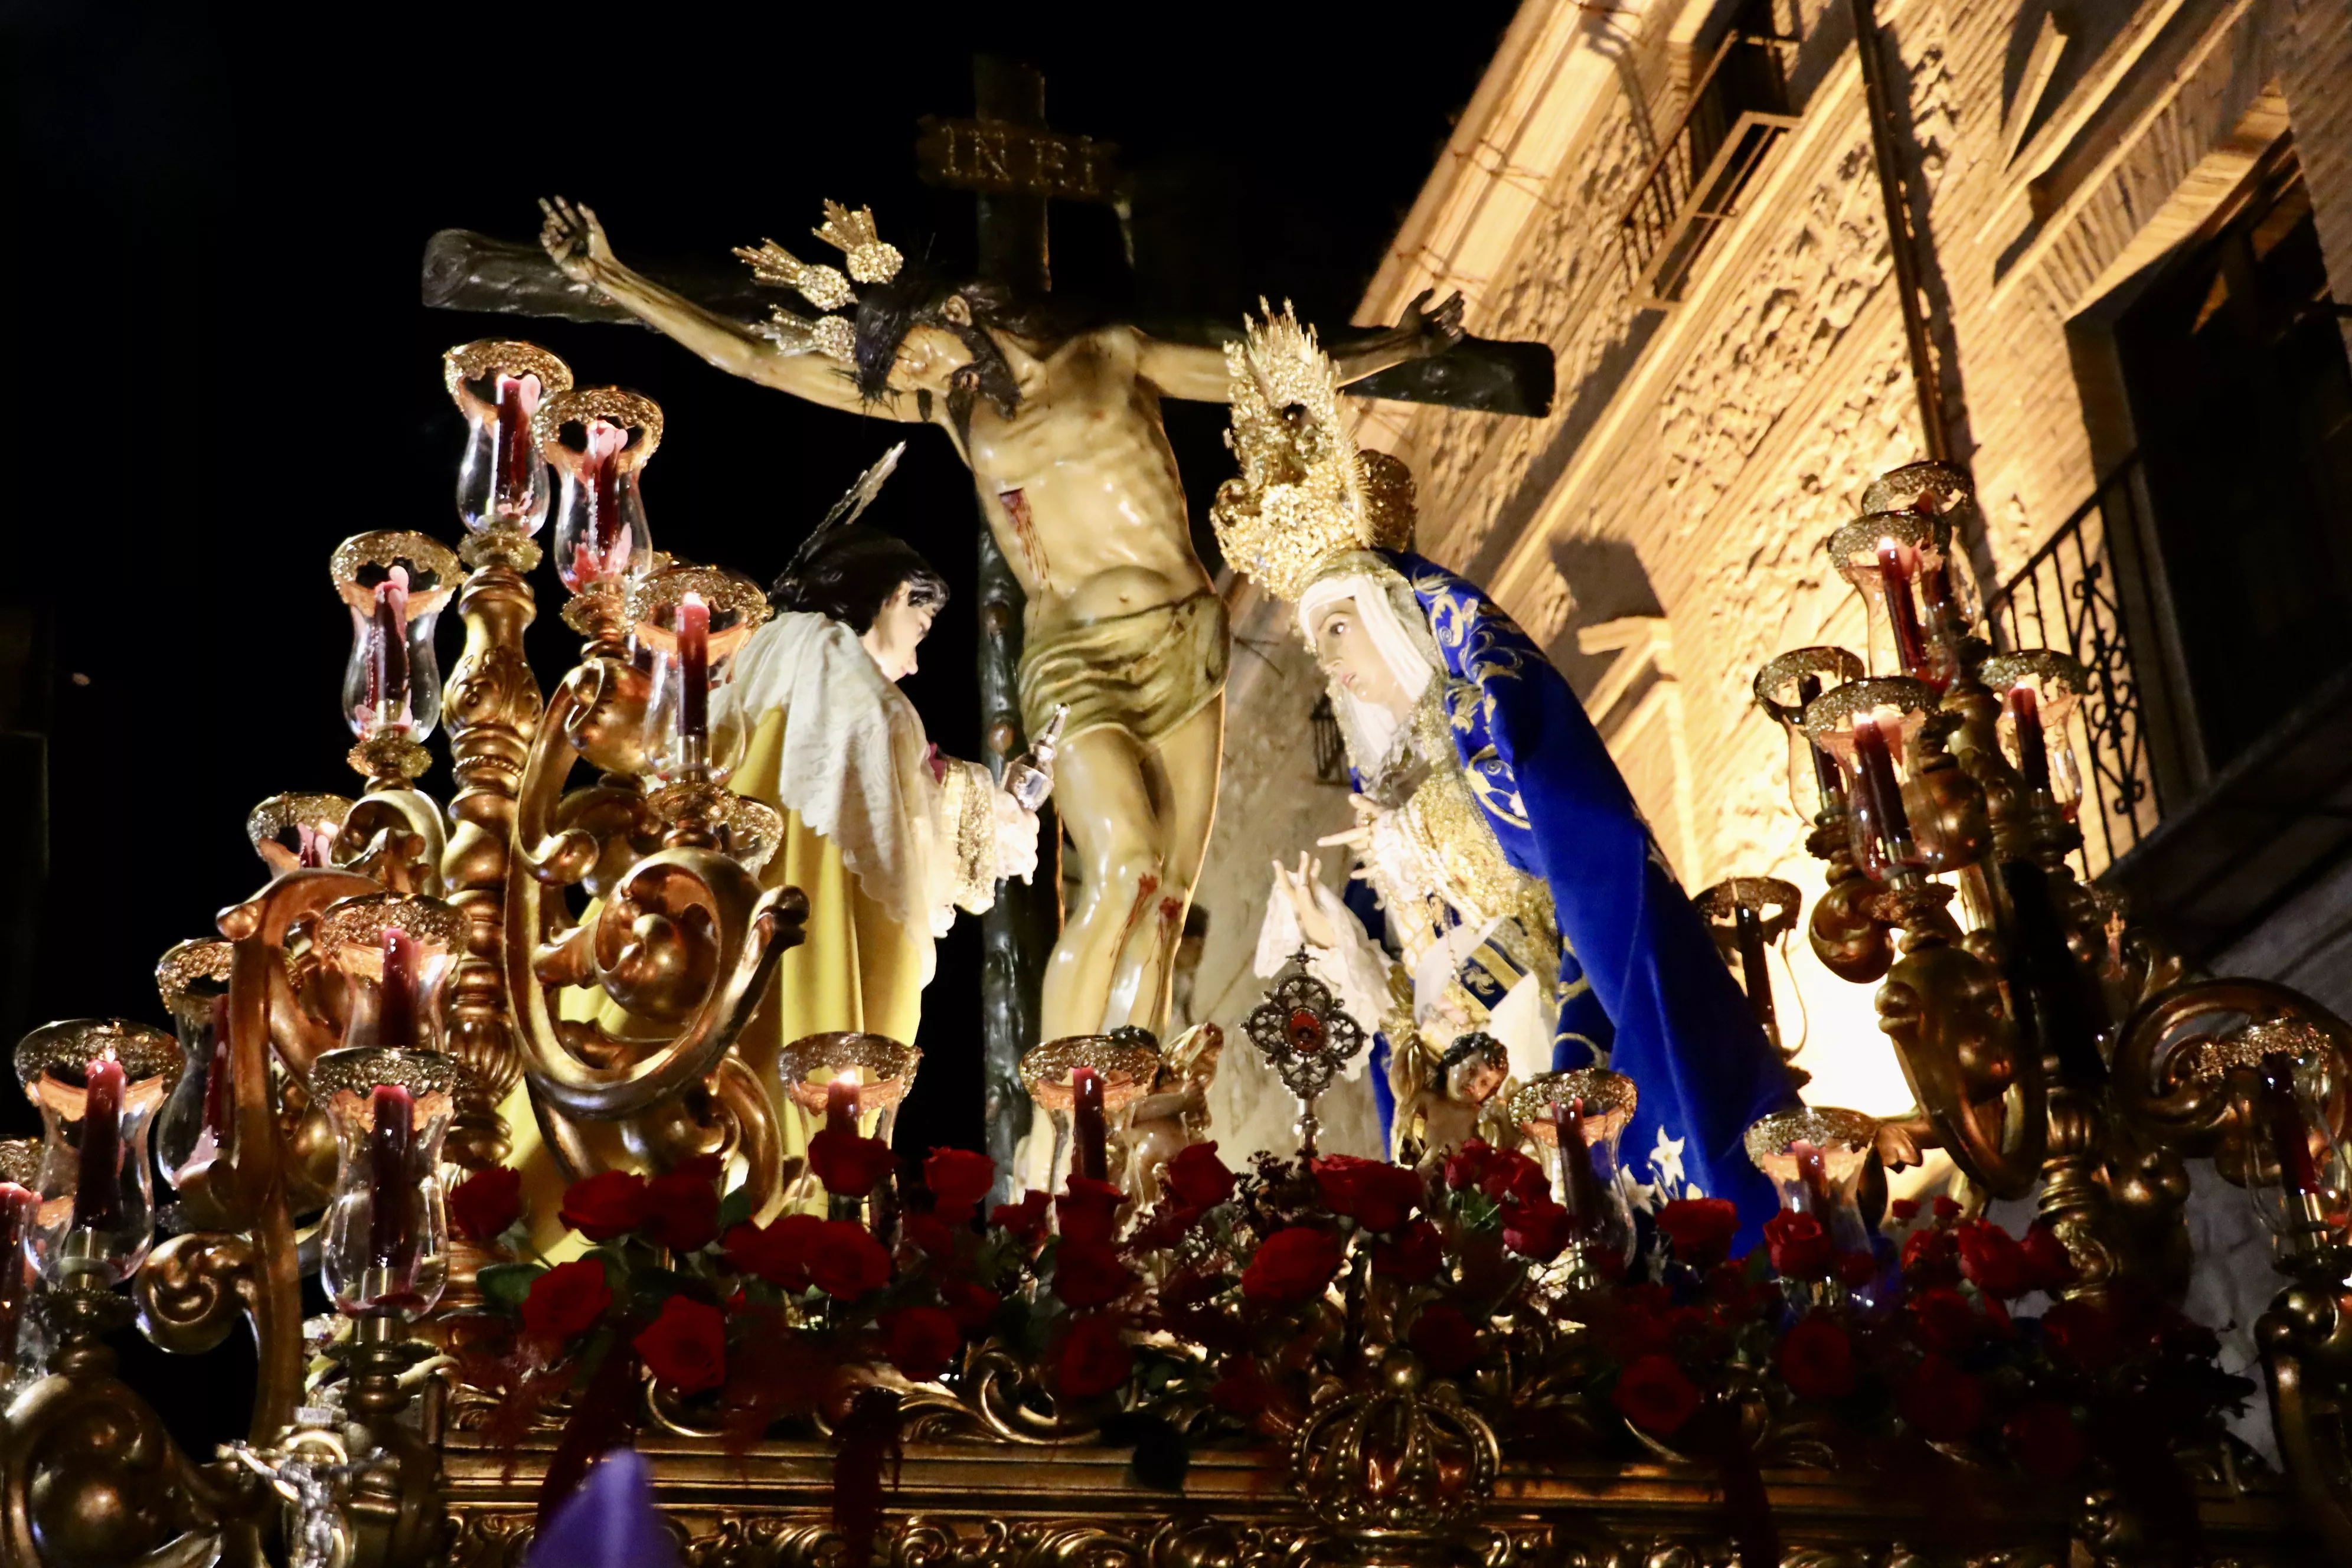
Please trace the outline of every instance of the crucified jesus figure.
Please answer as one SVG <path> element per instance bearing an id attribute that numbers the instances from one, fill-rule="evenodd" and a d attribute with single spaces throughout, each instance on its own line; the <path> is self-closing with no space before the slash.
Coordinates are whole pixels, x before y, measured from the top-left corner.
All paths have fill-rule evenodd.
<path id="1" fill-rule="evenodd" d="M 1080 860 L 1080 890 L 1047 966 L 1040 1015 L 1043 1038 L 1100 1033 L 1126 1024 L 1164 1034 L 1175 953 L 1213 823 L 1220 767 L 1229 638 L 1224 609 L 1191 543 L 1186 502 L 1159 410 L 1162 396 L 1225 403 L 1229 375 L 1222 350 L 1159 342 L 1130 325 L 1078 321 L 996 283 L 945 279 L 888 256 L 888 274 L 856 289 L 850 313 L 830 319 L 837 359 L 792 331 L 772 339 L 648 280 L 617 260 L 593 210 L 558 199 L 547 204 L 541 242 L 560 268 L 724 371 L 833 409 L 941 427 L 972 472 L 984 518 L 1027 597 L 1019 684 L 1024 725 L 1034 734 L 1058 702 L 1070 707 L 1056 765 L 1055 804 Z M 1445 350 L 1461 337 L 1459 296 L 1431 309 L 1424 292 L 1399 325 L 1334 353 L 1345 381 Z M 761 277 L 814 273 L 769 246 Z M 838 304 L 850 303 L 846 282 L 832 272 Z"/>

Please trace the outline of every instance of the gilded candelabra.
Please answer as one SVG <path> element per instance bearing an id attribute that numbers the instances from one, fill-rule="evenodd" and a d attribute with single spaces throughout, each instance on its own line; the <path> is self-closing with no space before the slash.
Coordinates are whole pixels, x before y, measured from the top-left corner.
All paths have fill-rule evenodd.
<path id="1" fill-rule="evenodd" d="M 1790 733 L 1791 799 L 1813 814 L 1809 849 L 1828 865 L 1828 885 L 1806 925 L 1812 950 L 1829 970 L 1852 983 L 1879 982 L 1877 1013 L 1916 1100 L 1915 1112 L 1877 1125 L 1874 1155 L 1895 1169 L 1939 1146 L 1975 1194 L 2033 1201 L 2074 1266 L 2066 1297 L 2102 1303 L 2127 1291 L 2178 1298 L 2189 1268 L 2183 1157 L 2211 1154 L 2222 1177 L 2258 1194 L 2278 1237 L 2278 1268 L 2291 1281 L 2260 1327 L 2279 1440 L 2308 1518 L 2337 1561 L 2352 1561 L 2352 1469 L 2341 1411 L 2348 1384 L 2347 1187 L 2341 1156 L 2352 1113 L 2344 1088 L 2352 1034 L 2323 1007 L 2284 986 L 2193 976 L 2153 932 L 2127 924 L 2118 900 L 2074 875 L 2084 783 L 2067 731 L 2088 677 L 2071 657 L 2046 650 L 1994 651 L 1978 634 L 1965 544 L 1982 531 L 1969 476 L 1953 465 L 1924 462 L 1886 474 L 1864 495 L 1861 516 L 1828 541 L 1832 562 L 1864 599 L 1870 657 L 1825 647 L 1787 652 L 1757 672 L 1757 700 Z"/>

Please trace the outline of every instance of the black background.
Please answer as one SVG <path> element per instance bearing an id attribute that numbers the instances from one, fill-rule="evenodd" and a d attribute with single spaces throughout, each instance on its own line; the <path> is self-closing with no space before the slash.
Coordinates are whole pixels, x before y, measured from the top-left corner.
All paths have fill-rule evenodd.
<path id="1" fill-rule="evenodd" d="M 1510 17 L 1507 0 L 1465 0 L 1409 33 L 1369 6 L 1235 3 L 1076 6 L 804 5 L 159 7 L 0 1 L 0 112 L 5 119 L 9 494 L 0 517 L 9 648 L 0 729 L 47 737 L 46 877 L 38 816 L 26 806 L 6 849 L 16 974 L 4 992 L 8 1037 L 43 1018 L 113 1015 L 160 1022 L 153 959 L 262 880 L 241 826 L 250 805 L 281 789 L 356 790 L 336 697 L 349 626 L 325 570 L 335 542 L 365 529 L 413 528 L 455 542 L 451 495 L 463 426 L 440 387 L 439 351 L 479 335 L 524 335 L 567 357 L 583 384 L 620 383 L 662 403 L 667 429 L 644 488 L 656 545 L 770 578 L 803 529 L 902 428 L 810 407 L 719 374 L 650 331 L 426 311 L 417 301 L 421 247 L 445 226 L 522 240 L 536 232 L 535 196 L 558 191 L 593 204 L 625 261 L 715 256 L 767 234 L 812 258 L 821 198 L 873 205 L 886 239 L 960 267 L 971 258 L 971 198 L 919 184 L 910 153 L 919 115 L 969 113 L 971 53 L 992 48 L 1044 68 L 1053 124 L 1118 142 L 1136 177 L 1134 274 L 1107 208 L 1056 208 L 1055 286 L 1154 313 L 1237 315 L 1264 293 L 1333 327 L 1347 319 Z M 975 931 L 961 921 L 926 999 L 923 1080 L 901 1123 L 901 1148 L 979 1142 Z M 922 429 L 873 518 L 912 540 L 968 590 L 978 524 L 967 474 L 940 435 Z M 969 591 L 942 617 L 908 688 L 943 749 L 978 754 Z M 1220 408 L 1171 404 L 1167 416 L 1197 517 L 1226 468 Z M 576 651 L 545 566 L 532 661 L 551 686 Z M 168 1412 L 200 1448 L 243 1425 L 241 1401 L 200 1405 Z M 445 670 L 462 641 L 451 614 L 441 634 Z M 20 762 L 9 798 L 37 800 Z M 423 784 L 446 795 L 444 763 Z"/>

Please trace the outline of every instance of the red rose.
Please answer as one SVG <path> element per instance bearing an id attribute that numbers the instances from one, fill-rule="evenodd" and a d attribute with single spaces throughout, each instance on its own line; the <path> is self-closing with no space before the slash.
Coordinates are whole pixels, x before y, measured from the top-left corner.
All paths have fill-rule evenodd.
<path id="1" fill-rule="evenodd" d="M 993 1317 L 1002 1301 L 999 1294 L 969 1280 L 950 1280 L 939 1288 L 947 1311 L 962 1331 L 976 1331 L 986 1326 Z"/>
<path id="2" fill-rule="evenodd" d="M 719 1309 L 678 1294 L 666 1299 L 660 1315 L 631 1342 L 656 1378 L 671 1384 L 680 1393 L 690 1394 L 716 1386 L 725 1378 L 725 1320 Z"/>
<path id="3" fill-rule="evenodd" d="M 994 1205 L 989 1220 L 992 1226 L 1005 1230 L 1017 1239 L 1034 1242 L 1045 1234 L 1050 1194 L 1030 1188 L 1017 1203 Z"/>
<path id="4" fill-rule="evenodd" d="M 934 1379 L 944 1370 L 961 1345 L 961 1332 L 954 1318 L 940 1308 L 915 1306 L 887 1314 L 882 1321 L 890 1362 L 910 1380 L 919 1383 Z"/>
<path id="5" fill-rule="evenodd" d="M 1771 1267 L 1783 1279 L 1801 1280 L 1825 1279 L 1832 1266 L 1834 1251 L 1831 1239 L 1817 1219 L 1811 1215 L 1784 1210 L 1773 1215 L 1763 1228 Z"/>
<path id="6" fill-rule="evenodd" d="M 1754 1304 L 1758 1292 L 1741 1264 L 1727 1261 L 1717 1265 L 1707 1272 L 1706 1282 L 1706 1296 L 1725 1312 L 1735 1316 L 1746 1313 Z"/>
<path id="7" fill-rule="evenodd" d="M 1938 1194 L 1934 1197 L 1932 1204 L 1934 1216 L 1940 1221 L 1956 1220 L 1963 1211 L 1960 1205 L 1947 1195 Z"/>
<path id="8" fill-rule="evenodd" d="M 1904 1419 L 1923 1436 L 1932 1441 L 1958 1441 L 1967 1437 L 1980 1425 L 1984 1412 L 1984 1393 L 1979 1380 L 1960 1371 L 1942 1355 L 1930 1354 L 1920 1361 L 1902 1392 L 1899 1404 Z"/>
<path id="9" fill-rule="evenodd" d="M 1449 1188 L 1456 1190 L 1473 1186 L 1498 1203 L 1509 1197 L 1524 1201 L 1549 1196 L 1549 1183 L 1541 1167 L 1523 1154 L 1494 1148 L 1475 1138 L 1463 1143 L 1445 1163 L 1444 1180 Z"/>
<path id="10" fill-rule="evenodd" d="M 1307 1226 L 1295 1226 L 1276 1232 L 1263 1242 L 1243 1273 L 1242 1286 L 1244 1298 L 1288 1305 L 1306 1301 L 1322 1293 L 1340 1263 L 1341 1247 L 1337 1238 L 1323 1231 Z"/>
<path id="11" fill-rule="evenodd" d="M 471 1174 L 447 1193 L 446 1204 L 451 1225 L 462 1236 L 481 1244 L 491 1244 L 520 1217 L 522 1205 L 520 1171 L 502 1166 L 496 1166 Z"/>
<path id="12" fill-rule="evenodd" d="M 1436 1277 L 1444 1263 L 1442 1239 L 1434 1226 L 1425 1220 L 1417 1220 L 1407 1226 L 1392 1238 L 1377 1241 L 1372 1251 L 1372 1269 L 1375 1275 L 1411 1284 L 1425 1283 Z"/>
<path id="13" fill-rule="evenodd" d="M 1964 1296 L 1955 1289 L 1941 1287 L 1922 1291 L 1909 1302 L 1915 1331 L 1920 1342 L 1934 1351 L 1949 1353 L 1964 1351 L 1978 1342 L 1985 1326 Z"/>
<path id="14" fill-rule="evenodd" d="M 2054 1400 L 2041 1400 L 2022 1407 L 2004 1424 L 2004 1436 L 2021 1466 L 2032 1474 L 2051 1479 L 2063 1479 L 2079 1468 L 2084 1458 L 2084 1439 L 2069 1408 Z"/>
<path id="15" fill-rule="evenodd" d="M 2113 1364 L 2121 1355 L 2123 1342 L 2112 1313 L 2103 1307 L 2089 1301 L 2075 1300 L 2054 1302 L 2041 1318 L 2043 1335 L 2053 1348 L 2086 1371 L 2099 1372 Z"/>
<path id="16" fill-rule="evenodd" d="M 708 1176 L 675 1173 L 653 1178 L 646 1185 L 644 1196 L 645 1215 L 641 1228 L 655 1244 L 677 1253 L 691 1253 L 708 1245 L 716 1237 L 719 1197 Z"/>
<path id="17" fill-rule="evenodd" d="M 1906 1272 L 1916 1272 L 1927 1277 L 1952 1278 L 1956 1271 L 1957 1246 L 1952 1233 L 1946 1229 L 1930 1227 L 1915 1230 L 1906 1238 L 1902 1251 L 1902 1264 Z"/>
<path id="18" fill-rule="evenodd" d="M 863 1226 L 855 1221 L 819 1221 L 820 1228 L 813 1234 L 806 1262 L 812 1280 L 827 1294 L 840 1300 L 854 1300 L 887 1284 L 890 1275 L 889 1255 Z"/>
<path id="19" fill-rule="evenodd" d="M 613 1299 L 603 1263 L 591 1258 L 555 1266 L 533 1279 L 520 1310 L 525 1329 L 531 1335 L 550 1341 L 562 1341 L 585 1331 L 600 1318 Z"/>
<path id="20" fill-rule="evenodd" d="M 1424 1308 L 1417 1316 L 1408 1340 L 1412 1347 L 1431 1371 L 1440 1377 L 1454 1377 L 1471 1366 L 1477 1358 L 1476 1329 L 1461 1311 L 1440 1302 Z"/>
<path id="21" fill-rule="evenodd" d="M 1313 1161 L 1313 1172 L 1324 1202 L 1338 1214 L 1355 1219 L 1366 1229 L 1381 1233 L 1394 1232 L 1409 1219 L 1424 1194 L 1419 1172 L 1381 1162 L 1346 1156 L 1331 1156 Z"/>
<path id="22" fill-rule="evenodd" d="M 1701 1198 L 1672 1200 L 1660 1208 L 1655 1217 L 1658 1228 L 1668 1237 L 1678 1258 L 1696 1268 L 1706 1268 L 1726 1258 L 1740 1222 L 1736 1205 L 1726 1199 Z"/>
<path id="23" fill-rule="evenodd" d="M 923 1166 L 924 1184 L 934 1196 L 935 1205 L 944 1215 L 967 1214 L 992 1191 L 996 1175 L 994 1162 L 985 1155 L 960 1149 L 934 1148 Z"/>
<path id="24" fill-rule="evenodd" d="M 1108 1394 L 1123 1385 L 1132 1367 L 1133 1356 L 1116 1322 L 1101 1316 L 1077 1319 L 1065 1340 L 1055 1363 L 1056 1392 L 1070 1399 L 1087 1399 Z"/>
<path id="25" fill-rule="evenodd" d="M 1225 1363 L 1217 1381 L 1210 1388 L 1209 1396 L 1213 1404 L 1230 1414 L 1245 1417 L 1256 1415 L 1273 1402 L 1275 1390 L 1255 1363 L 1247 1357 L 1241 1357 Z"/>
<path id="26" fill-rule="evenodd" d="M 901 1221 L 902 1237 L 933 1259 L 948 1259 L 952 1258 L 955 1248 L 955 1229 L 933 1213 L 923 1212 L 906 1215 Z"/>
<path id="27" fill-rule="evenodd" d="M 808 1164 L 830 1194 L 860 1198 L 869 1194 L 877 1184 L 895 1168 L 895 1158 L 888 1145 L 878 1139 L 866 1138 L 845 1129 L 825 1128 L 810 1139 L 807 1150 Z"/>
<path id="28" fill-rule="evenodd" d="M 1556 1258 L 1568 1242 L 1572 1229 L 1570 1215 L 1561 1205 L 1546 1198 L 1506 1205 L 1503 1211 L 1504 1241 L 1512 1251 L 1539 1261 Z"/>
<path id="29" fill-rule="evenodd" d="M 1616 1310 L 1608 1310 L 1601 1325 L 1601 1348 L 1612 1357 L 1628 1364 L 1672 1350 L 1675 1321 L 1665 1310 L 1642 1310 L 1622 1303 Z"/>
<path id="30" fill-rule="evenodd" d="M 2034 1287 L 2034 1269 L 2016 1239 L 1990 1221 L 1978 1220 L 1960 1225 L 1955 1233 L 1961 1272 L 1989 1296 L 2005 1300 L 2022 1295 Z"/>
<path id="31" fill-rule="evenodd" d="M 1473 1138 L 1466 1141 L 1449 1153 L 1444 1161 L 1443 1173 L 1444 1184 L 1449 1189 L 1456 1191 L 1479 1187 L 1488 1164 L 1488 1158 L 1495 1151 L 1482 1140 Z"/>
<path id="32" fill-rule="evenodd" d="M 621 1171 L 606 1171 L 574 1184 L 566 1190 L 560 1213 L 563 1223 L 593 1241 L 603 1242 L 634 1230 L 644 1222 L 646 1212 L 646 1183 L 639 1175 Z"/>
<path id="33" fill-rule="evenodd" d="M 784 1215 L 764 1227 L 741 1223 L 728 1229 L 723 1246 L 737 1268 L 795 1294 L 810 1287 L 808 1258 L 825 1222 L 812 1215 L 803 1213 Z"/>
<path id="34" fill-rule="evenodd" d="M 1671 1359 L 1662 1354 L 1651 1354 L 1634 1362 L 1621 1373 L 1612 1394 L 1612 1405 L 1633 1425 L 1659 1436 L 1671 1435 L 1694 1415 L 1703 1401 L 1700 1393 Z"/>
<path id="35" fill-rule="evenodd" d="M 2077 1270 L 2074 1261 L 2063 1240 L 2046 1225 L 2037 1221 L 2029 1226 L 2021 1247 L 2033 1288 L 2053 1293 L 2074 1281 Z"/>
<path id="36" fill-rule="evenodd" d="M 1118 1211 L 1125 1200 L 1118 1188 L 1109 1183 L 1079 1176 L 1070 1177 L 1066 1193 L 1055 1200 L 1059 1233 L 1064 1239 L 1108 1244 L 1116 1238 Z"/>
<path id="37" fill-rule="evenodd" d="M 1907 1224 L 1916 1219 L 1920 1212 L 1920 1204 L 1915 1199 L 1894 1199 L 1889 1205 L 1889 1215 L 1898 1222 Z"/>
<path id="38" fill-rule="evenodd" d="M 1107 1305 L 1126 1294 L 1137 1282 L 1137 1277 L 1120 1261 L 1111 1247 L 1100 1243 L 1065 1239 L 1055 1255 L 1052 1286 L 1055 1294 L 1072 1308 L 1086 1309 Z"/>
<path id="39" fill-rule="evenodd" d="M 1162 1184 L 1185 1206 L 1196 1209 L 1210 1207 L 1228 1200 L 1235 1185 L 1235 1174 L 1216 1157 L 1216 1142 L 1190 1143 L 1162 1167 Z"/>
<path id="40" fill-rule="evenodd" d="M 1539 1196 L 1549 1190 L 1539 1167 L 1517 1153 L 1497 1149 L 1478 1139 L 1467 1140 L 1447 1156 L 1444 1169 L 1444 1183 L 1451 1190 L 1476 1190 L 1497 1201 L 1507 1195 Z"/>
<path id="41" fill-rule="evenodd" d="M 1862 1289 L 1873 1284 L 1878 1277 L 1878 1261 L 1872 1253 L 1864 1251 L 1846 1251 L 1836 1254 L 1834 1270 L 1839 1280 L 1851 1289 Z"/>
<path id="42" fill-rule="evenodd" d="M 717 1153 L 707 1153 L 692 1156 L 673 1165 L 667 1174 L 694 1178 L 710 1184 L 716 1184 L 724 1171 L 724 1163 Z"/>
<path id="43" fill-rule="evenodd" d="M 1128 1246 L 1139 1248 L 1160 1248 L 1173 1247 L 1202 1220 L 1204 1211 L 1184 1205 L 1171 1199 L 1160 1205 L 1146 1221 L 1132 1231 L 1128 1240 Z"/>
<path id="44" fill-rule="evenodd" d="M 1855 1382 L 1852 1343 L 1846 1332 L 1833 1322 L 1810 1317 L 1795 1325 L 1781 1342 L 1780 1356 L 1780 1371 L 1790 1390 L 1802 1398 L 1817 1401 L 1836 1398 L 1851 1393 Z"/>

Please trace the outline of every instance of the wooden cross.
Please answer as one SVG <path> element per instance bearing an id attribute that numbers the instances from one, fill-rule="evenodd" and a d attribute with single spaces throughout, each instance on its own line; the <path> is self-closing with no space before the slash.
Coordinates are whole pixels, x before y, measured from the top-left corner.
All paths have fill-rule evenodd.
<path id="1" fill-rule="evenodd" d="M 1035 292 L 1051 288 L 1049 204 L 1054 198 L 1108 199 L 1113 148 L 1052 132 L 1045 125 L 1044 78 L 1034 68 L 986 54 L 973 59 L 975 120 L 924 120 L 918 143 L 919 168 L 927 180 L 975 193 L 981 275 Z M 982 918 L 982 1010 L 986 1139 L 1007 1195 L 1016 1195 L 1015 1151 L 1030 1122 L 1031 1103 L 1018 1070 L 1022 1052 L 1037 1042 L 1043 976 L 1060 928 L 1060 831 L 1050 804 L 1040 813 L 1039 865 L 1031 883 L 1001 882 L 993 906 Z M 985 743 L 996 776 L 1025 746 L 1017 695 L 1024 596 L 984 520 L 978 532 L 979 679 Z"/>

